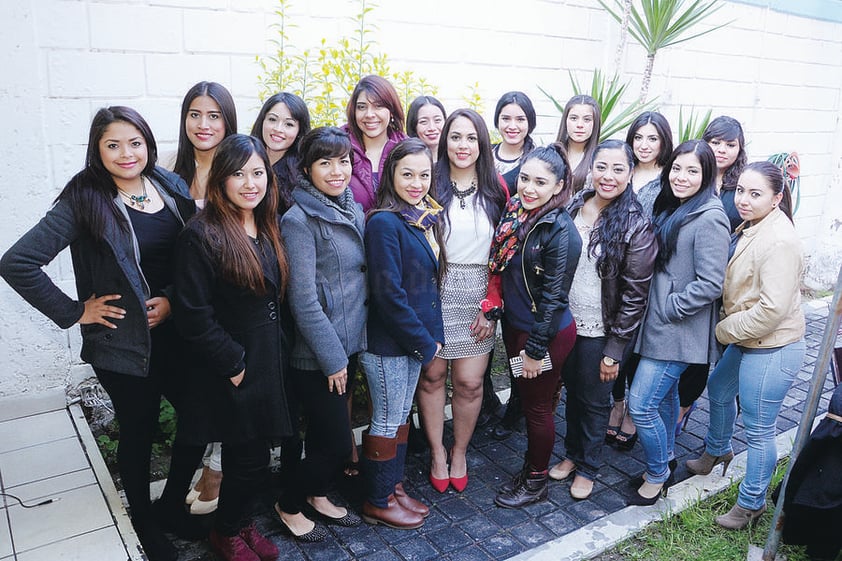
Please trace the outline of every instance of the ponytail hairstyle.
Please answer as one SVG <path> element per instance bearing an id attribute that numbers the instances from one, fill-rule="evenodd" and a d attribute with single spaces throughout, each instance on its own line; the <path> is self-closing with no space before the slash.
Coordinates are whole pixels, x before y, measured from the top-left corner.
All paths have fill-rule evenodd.
<path id="1" fill-rule="evenodd" d="M 447 114 L 442 102 L 432 96 L 425 95 L 417 97 L 410 104 L 407 112 L 406 123 L 406 134 L 410 137 L 418 137 L 417 128 L 419 111 L 426 105 L 432 105 L 438 108 L 441 112 L 443 120 L 447 118 Z"/>
<path id="2" fill-rule="evenodd" d="M 705 142 L 709 143 L 715 139 L 720 139 L 724 141 L 737 141 L 739 145 L 739 151 L 735 161 L 723 174 L 721 190 L 734 190 L 740 175 L 747 163 L 747 155 L 745 151 L 745 139 L 742 127 L 737 120 L 729 116 L 718 116 L 709 123 L 704 132 L 702 138 Z"/>
<path id="3" fill-rule="evenodd" d="M 298 166 L 300 140 L 309 132 L 311 127 L 309 111 L 304 101 L 297 95 L 286 92 L 282 92 L 273 95 L 265 101 L 255 121 L 250 134 L 261 141 L 264 147 L 267 148 L 267 144 L 263 135 L 263 126 L 269 112 L 276 104 L 284 104 L 290 112 L 292 118 L 298 123 L 299 129 L 298 134 L 281 159 L 271 167 L 277 178 L 280 200 L 279 204 L 282 211 L 293 205 L 292 192 L 296 184 L 299 175 Z"/>
<path id="4" fill-rule="evenodd" d="M 762 176 L 768 186 L 772 191 L 774 195 L 782 194 L 782 197 L 778 207 L 788 217 L 790 221 L 794 223 L 792 212 L 792 201 L 790 189 L 787 188 L 783 170 L 776 165 L 768 161 L 760 161 L 747 164 L 743 169 L 743 173 L 747 171 L 753 171 Z"/>
<path id="5" fill-rule="evenodd" d="M 562 116 L 559 130 L 556 141 L 562 144 L 565 150 L 569 149 L 569 133 L 567 129 L 567 120 L 570 112 L 575 105 L 585 105 L 591 108 L 593 115 L 593 129 L 591 137 L 586 141 L 583 158 L 576 169 L 572 171 L 572 187 L 574 193 L 583 189 L 595 150 L 599 142 L 601 127 L 601 112 L 597 101 L 589 95 L 576 95 L 569 100 L 565 106 Z"/>
<path id="6" fill-rule="evenodd" d="M 260 140 L 248 135 L 236 134 L 227 137 L 218 145 L 212 163 L 208 180 L 206 205 L 197 217 L 206 225 L 206 243 L 210 252 L 215 257 L 222 278 L 232 284 L 262 295 L 267 293 L 261 259 L 244 229 L 239 208 L 227 197 L 225 185 L 227 179 L 243 167 L 254 154 L 261 158 L 265 167 L 267 183 L 265 196 L 253 211 L 260 243 L 271 244 L 277 258 L 281 283 L 279 290 L 283 296 L 288 276 L 288 264 L 278 225 L 277 209 L 278 205 L 278 190 L 266 152 Z"/>
<path id="7" fill-rule="evenodd" d="M 236 108 L 230 92 L 221 84 L 214 82 L 202 81 L 190 88 L 183 99 L 181 110 L 181 118 L 179 128 L 179 136 L 176 159 L 173 171 L 184 179 L 189 189 L 194 179 L 196 170 L 194 147 L 186 132 L 186 121 L 191 104 L 197 97 L 206 96 L 214 100 L 219 107 L 225 127 L 224 137 L 237 133 L 237 125 Z"/>
<path id="8" fill-rule="evenodd" d="M 523 155 L 529 154 L 535 146 L 534 140 L 532 139 L 531 134 L 535 129 L 537 122 L 536 112 L 530 99 L 525 93 L 518 91 L 513 91 L 503 94 L 497 103 L 494 114 L 494 126 L 499 129 L 499 121 L 500 115 L 504 107 L 511 104 L 516 105 L 522 109 L 526 117 L 528 126 L 527 133 L 524 139 L 523 151 Z"/>
<path id="9" fill-rule="evenodd" d="M 458 118 L 463 117 L 472 123 L 477 133 L 479 155 L 475 163 L 475 171 L 477 178 L 477 190 L 475 202 L 481 206 L 492 226 L 496 226 L 501 216 L 506 203 L 506 195 L 495 168 L 489 133 L 486 124 L 480 115 L 472 109 L 462 108 L 454 111 L 449 115 L 443 127 L 438 148 L 438 157 L 435 169 L 436 199 L 444 209 L 444 221 L 446 225 L 449 219 L 447 211 L 452 203 L 453 195 L 451 187 L 450 164 L 447 142 L 453 122 Z"/>
<path id="10" fill-rule="evenodd" d="M 157 160 L 157 146 L 151 129 L 143 117 L 134 109 L 123 106 L 110 106 L 98 110 L 91 122 L 84 169 L 75 175 L 66 185 L 55 200 L 67 200 L 81 229 L 98 242 L 103 242 L 107 222 L 114 221 L 123 231 L 130 231 L 124 215 L 114 203 L 114 199 L 118 194 L 117 186 L 112 176 L 105 167 L 102 160 L 99 144 L 109 126 L 116 122 L 122 122 L 134 126 L 144 139 L 147 152 L 147 163 L 141 174 L 149 176 L 154 171 Z"/>
<path id="11" fill-rule="evenodd" d="M 397 194 L 395 187 L 395 176 L 398 164 L 404 157 L 415 154 L 423 154 L 429 158 L 431 173 L 428 195 L 433 198 L 435 191 L 435 181 L 434 164 L 432 160 L 432 154 L 428 147 L 420 139 L 410 137 L 397 144 L 388 155 L 384 167 L 380 185 L 377 192 L 375 206 L 368 213 L 368 218 L 379 212 L 388 212 L 399 213 L 412 207 Z M 432 226 L 435 239 L 439 246 L 438 272 L 440 285 L 446 267 L 445 242 L 441 218 Z"/>
<path id="12" fill-rule="evenodd" d="M 590 232 L 589 245 L 589 256 L 596 259 L 596 269 L 601 279 L 616 278 L 623 272 L 626 245 L 625 241 L 631 217 L 636 213 L 645 219 L 645 214 L 631 186 L 627 184 L 623 192 L 602 209 L 594 227 Z M 594 163 L 601 150 L 621 150 L 626 158 L 629 168 L 630 180 L 634 165 L 634 157 L 632 148 L 629 144 L 620 140 L 612 139 L 601 142 L 597 147 L 594 154 Z"/>
<path id="13" fill-rule="evenodd" d="M 712 198 L 717 198 L 715 193 L 717 168 L 715 157 L 712 150 L 704 140 L 690 140 L 682 143 L 675 150 L 661 173 L 661 190 L 654 203 L 653 216 L 659 250 L 656 264 L 659 270 L 663 270 L 666 264 L 675 252 L 678 234 L 687 217 Z M 698 191 L 683 203 L 673 193 L 669 178 L 672 167 L 677 157 L 690 152 L 698 158 L 702 172 L 702 181 Z"/>
<path id="14" fill-rule="evenodd" d="M 539 219 L 553 210 L 564 207 L 570 199 L 573 193 L 572 189 L 570 167 L 564 147 L 559 143 L 553 143 L 546 146 L 535 148 L 522 158 L 522 165 L 535 158 L 547 164 L 550 171 L 556 178 L 556 182 L 563 181 L 562 188 L 559 192 L 555 194 L 520 226 L 516 232 L 517 237 L 521 242 Z"/>

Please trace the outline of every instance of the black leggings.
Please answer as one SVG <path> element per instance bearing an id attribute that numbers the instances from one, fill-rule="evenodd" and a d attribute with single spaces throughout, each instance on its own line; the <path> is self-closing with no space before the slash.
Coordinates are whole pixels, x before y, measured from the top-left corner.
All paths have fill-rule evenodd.
<path id="1" fill-rule="evenodd" d="M 237 535 L 241 529 L 249 524 L 249 504 L 258 498 L 268 475 L 269 453 L 269 444 L 261 440 L 252 440 L 244 442 L 222 442 L 222 468 L 224 475 L 220 488 L 219 505 L 215 523 L 215 527 L 220 534 L 228 536 Z"/>
<path id="2" fill-rule="evenodd" d="M 681 375 L 679 382 L 679 392 L 680 406 L 684 408 L 689 407 L 701 396 L 705 389 L 710 369 L 710 364 L 690 364 Z M 621 363 L 620 370 L 612 390 L 614 400 L 619 402 L 625 400 L 626 384 L 630 387 L 641 356 L 633 353 Z"/>

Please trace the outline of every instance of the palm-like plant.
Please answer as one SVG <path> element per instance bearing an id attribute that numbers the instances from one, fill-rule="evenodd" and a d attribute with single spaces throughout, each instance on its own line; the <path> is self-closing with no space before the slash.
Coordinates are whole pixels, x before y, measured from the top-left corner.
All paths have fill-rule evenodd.
<path id="1" fill-rule="evenodd" d="M 655 105 L 655 101 L 643 102 L 636 100 L 620 111 L 616 112 L 623 95 L 629 84 L 620 82 L 619 78 L 616 74 L 610 79 L 599 70 L 595 68 L 589 90 L 582 87 L 573 74 L 569 72 L 570 81 L 575 95 L 587 94 L 595 99 L 600 109 L 602 121 L 599 141 L 607 139 L 619 131 L 625 129 L 639 113 L 652 109 Z M 551 100 L 561 114 L 564 110 L 565 102 L 560 102 L 539 86 L 539 90 Z"/>
<path id="2" fill-rule="evenodd" d="M 640 0 L 640 8 L 632 3 L 628 33 L 647 50 L 647 63 L 643 76 L 639 101 L 646 102 L 656 53 L 663 48 L 704 35 L 729 24 L 728 22 L 703 31 L 689 34 L 691 29 L 699 23 L 719 10 L 724 5 L 713 0 L 695 0 L 685 9 L 686 0 Z M 598 0 L 610 15 L 622 25 L 623 17 L 624 0 L 609 0 Z"/>
<path id="3" fill-rule="evenodd" d="M 712 110 L 710 109 L 703 115 L 696 114 L 695 108 L 691 108 L 686 118 L 685 117 L 683 107 L 679 107 L 678 138 L 679 143 L 694 139 L 701 139 L 710 121 Z"/>

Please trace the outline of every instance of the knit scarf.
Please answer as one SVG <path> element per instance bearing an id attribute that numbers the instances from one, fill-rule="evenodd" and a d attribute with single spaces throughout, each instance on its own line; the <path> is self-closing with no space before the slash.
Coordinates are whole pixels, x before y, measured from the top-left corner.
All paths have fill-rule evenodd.
<path id="1" fill-rule="evenodd" d="M 519 249 L 520 241 L 517 235 L 517 231 L 529 217 L 533 216 L 538 209 L 528 210 L 523 208 L 519 196 L 515 195 L 511 197 L 496 229 L 492 242 L 489 268 L 491 273 L 499 273 L 504 270 Z"/>
<path id="2" fill-rule="evenodd" d="M 317 200 L 327 206 L 333 208 L 346 217 L 354 224 L 355 218 L 354 208 L 355 202 L 352 191 L 346 187 L 344 191 L 336 197 L 329 197 L 317 188 L 306 178 L 299 178 L 298 187 L 312 196 Z"/>

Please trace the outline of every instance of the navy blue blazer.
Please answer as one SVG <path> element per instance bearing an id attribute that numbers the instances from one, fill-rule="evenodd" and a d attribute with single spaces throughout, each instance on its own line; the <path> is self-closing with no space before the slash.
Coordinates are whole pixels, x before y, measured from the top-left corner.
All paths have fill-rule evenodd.
<path id="1" fill-rule="evenodd" d="M 369 285 L 368 352 L 383 356 L 411 356 L 425 364 L 433 359 L 437 350 L 436 342 L 444 344 L 444 335 L 437 278 L 438 262 L 422 230 L 408 224 L 399 213 L 385 211 L 373 214 L 366 224 L 365 241 Z"/>

